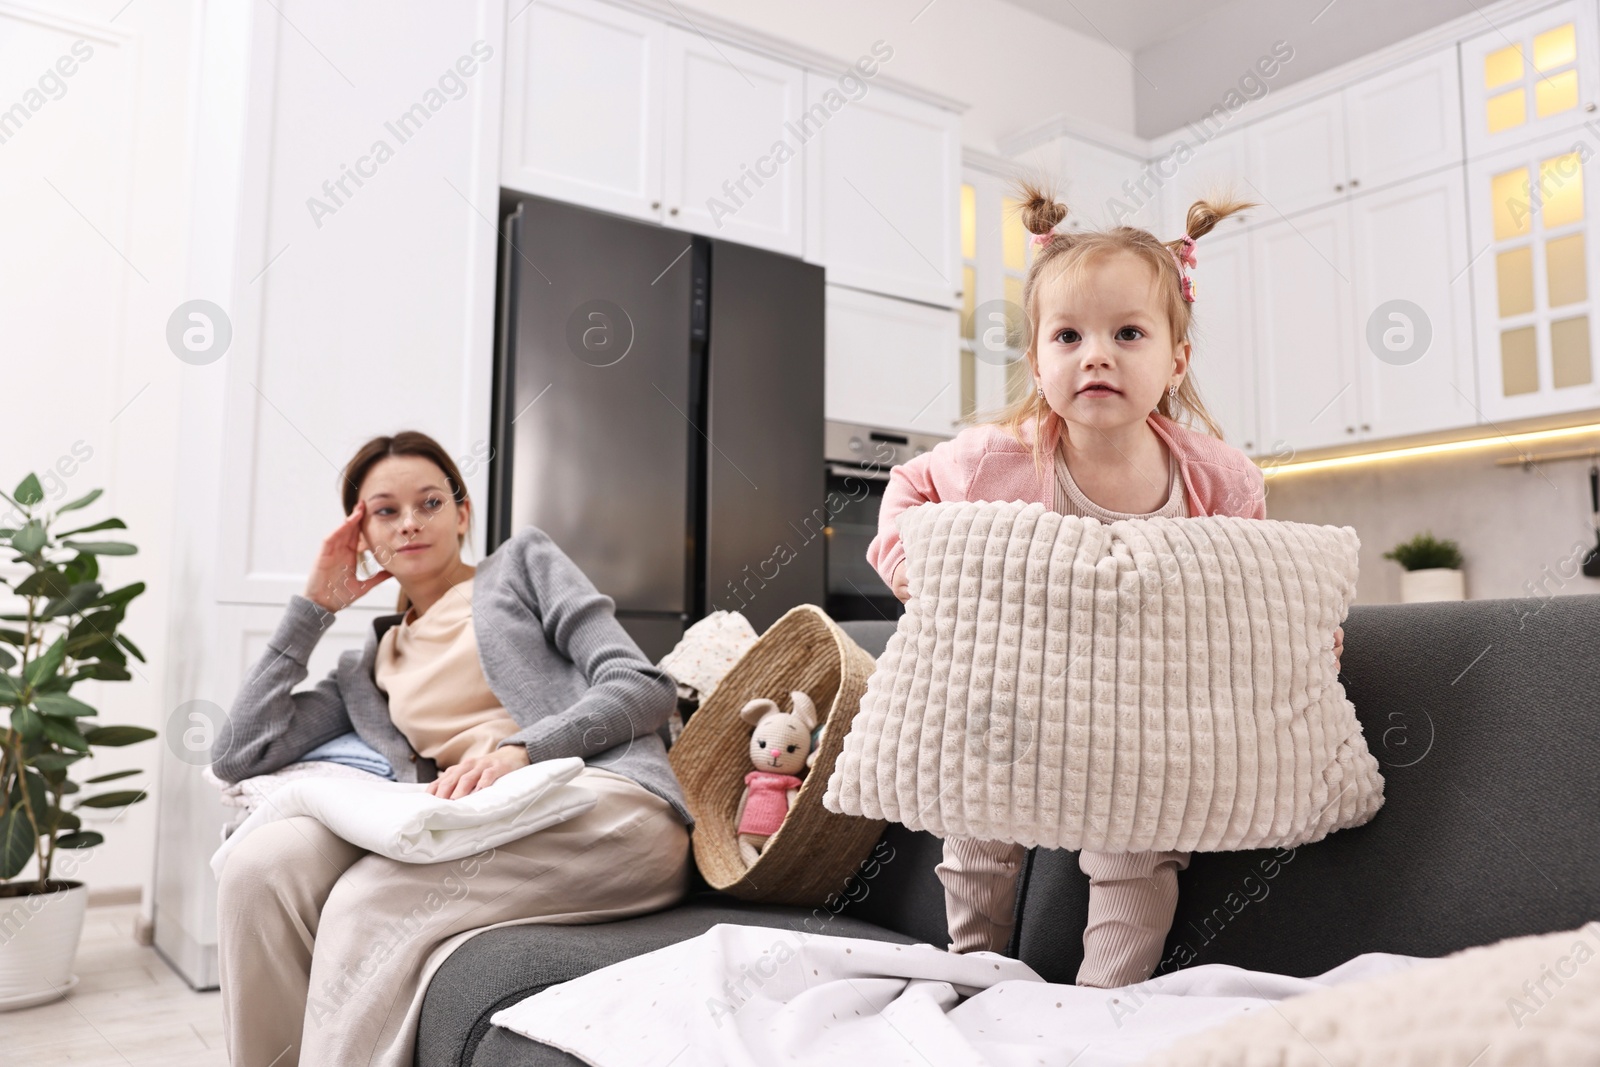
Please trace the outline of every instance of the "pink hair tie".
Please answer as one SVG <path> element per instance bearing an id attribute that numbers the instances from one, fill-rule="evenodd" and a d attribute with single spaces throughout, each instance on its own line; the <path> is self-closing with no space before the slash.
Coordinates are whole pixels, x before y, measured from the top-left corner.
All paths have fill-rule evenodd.
<path id="1" fill-rule="evenodd" d="M 1189 302 L 1193 302 L 1196 297 L 1193 282 L 1184 267 L 1197 267 L 1195 251 L 1196 240 L 1186 233 L 1183 237 L 1179 249 L 1171 250 L 1180 274 L 1182 297 Z"/>
<path id="2" fill-rule="evenodd" d="M 1052 230 L 1041 233 L 1030 234 L 1030 243 L 1036 247 L 1048 244 L 1056 235 L 1056 231 Z"/>

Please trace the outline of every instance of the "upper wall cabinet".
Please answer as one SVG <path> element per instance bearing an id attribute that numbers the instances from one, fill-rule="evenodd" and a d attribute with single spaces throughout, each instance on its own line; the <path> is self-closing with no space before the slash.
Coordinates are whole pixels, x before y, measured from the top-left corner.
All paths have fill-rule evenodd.
<path id="1" fill-rule="evenodd" d="M 663 115 L 666 85 L 667 27 L 662 23 L 594 0 L 548 0 L 528 7 L 507 29 L 508 56 L 503 118 L 502 185 L 518 190 L 639 218 L 660 220 L 663 191 Z M 595 56 L 608 56 L 606 63 L 596 63 Z"/>
<path id="2" fill-rule="evenodd" d="M 1405 180 L 1461 161 L 1460 88 L 1454 53 L 1448 49 L 1418 59 L 1340 91 L 1291 108 L 1246 128 L 1250 180 L 1273 212 L 1288 215 Z"/>
<path id="3" fill-rule="evenodd" d="M 1060 183 L 1057 192 L 1070 209 L 1062 229 L 1105 229 L 1120 225 L 1131 225 L 1161 233 L 1163 208 L 1159 179 L 1147 159 L 1069 135 L 1061 135 L 1019 157 L 1019 163 L 1040 167 Z"/>
<path id="4" fill-rule="evenodd" d="M 1313 100 L 1258 122 L 1246 129 L 1251 199 L 1264 198 L 1269 215 L 1290 215 L 1336 199 L 1345 193 L 1348 179 L 1343 94 L 1334 94 Z"/>
<path id="5" fill-rule="evenodd" d="M 1361 439 L 1391 438 L 1473 425 L 1477 420 L 1466 229 L 1462 225 L 1466 210 L 1460 165 L 1353 198 L 1349 204 L 1353 271 L 1350 279 L 1354 294 L 1353 340 L 1357 356 L 1360 417 L 1356 432 Z"/>
<path id="6" fill-rule="evenodd" d="M 803 66 L 600 0 L 544 0 L 519 12 L 508 29 L 501 183 L 509 188 L 797 256 L 825 266 L 832 282 L 951 307 L 959 302 L 959 114 L 875 83 L 860 62 L 850 92 L 838 76 L 809 73 Z"/>
<path id="7" fill-rule="evenodd" d="M 959 231 L 961 171 L 959 117 L 954 113 L 871 84 L 859 98 L 843 97 L 835 79 L 807 73 L 802 135 L 806 137 L 807 196 L 805 258 L 826 267 L 828 282 L 948 307 L 959 306 L 962 287 Z"/>
<path id="8" fill-rule="evenodd" d="M 1472 247 L 1480 252 L 1471 265 L 1476 297 L 1481 407 L 1489 420 L 1548 414 L 1600 407 L 1600 385 L 1595 371 L 1593 322 L 1600 265 L 1594 231 L 1600 159 L 1591 154 L 1585 163 L 1568 132 L 1498 153 L 1467 165 Z"/>
<path id="9" fill-rule="evenodd" d="M 1460 77 L 1455 49 L 1447 48 L 1356 84 L 1343 92 L 1348 170 L 1347 191 L 1358 194 L 1392 184 L 1460 162 L 1462 154 Z"/>
<path id="10" fill-rule="evenodd" d="M 1180 140 L 1171 141 L 1151 165 L 1153 174 L 1162 180 L 1163 222 L 1174 236 L 1180 236 L 1186 222 L 1188 209 L 1197 200 L 1218 198 L 1230 192 L 1241 199 L 1260 200 L 1245 179 L 1251 172 L 1243 129 L 1218 132 L 1203 142 L 1189 136 L 1190 127 Z M 1221 224 L 1217 234 L 1243 230 L 1246 226 L 1277 218 L 1270 208 L 1263 207 L 1247 213 L 1232 216 Z"/>
<path id="11" fill-rule="evenodd" d="M 792 132 L 801 119 L 804 71 L 725 43 L 714 46 L 701 35 L 669 26 L 667 30 L 667 76 L 664 203 L 668 225 L 799 256 L 803 248 L 803 149 Z"/>
<path id="12" fill-rule="evenodd" d="M 1256 340 L 1259 347 L 1259 438 L 1255 451 L 1287 457 L 1302 451 L 1348 443 L 1357 431 L 1358 407 L 1355 389 L 1355 342 L 1351 320 L 1351 260 L 1346 203 L 1326 206 L 1293 221 L 1281 220 L 1256 228 L 1249 234 L 1255 277 Z M 1208 297 L 1204 287 L 1196 293 L 1196 307 Z"/>
<path id="13" fill-rule="evenodd" d="M 1194 383 L 1209 411 L 1224 432 L 1224 440 L 1250 454 L 1266 449 L 1258 449 L 1257 400 L 1257 370 L 1249 238 L 1242 233 L 1205 241 L 1194 272 L 1196 301 L 1194 308 L 1192 371 Z"/>
<path id="14" fill-rule="evenodd" d="M 793 125 L 801 116 L 804 71 L 796 67 L 594 0 L 545 0 L 515 20 L 510 34 L 501 183 L 507 187 L 794 255 L 803 251 L 804 168 Z M 594 64 L 596 54 L 611 57 L 605 64 Z"/>
<path id="15" fill-rule="evenodd" d="M 1256 303 L 1263 451 L 1282 456 L 1292 452 L 1470 426 L 1477 422 L 1465 227 L 1461 171 L 1451 167 L 1252 231 L 1259 298 Z"/>
<path id="16" fill-rule="evenodd" d="M 1596 109 L 1597 50 L 1594 5 L 1588 2 L 1567 2 L 1498 27 L 1462 43 L 1461 52 L 1468 153 L 1473 159 L 1487 152 L 1535 140 L 1547 134 L 1579 125 Z"/>

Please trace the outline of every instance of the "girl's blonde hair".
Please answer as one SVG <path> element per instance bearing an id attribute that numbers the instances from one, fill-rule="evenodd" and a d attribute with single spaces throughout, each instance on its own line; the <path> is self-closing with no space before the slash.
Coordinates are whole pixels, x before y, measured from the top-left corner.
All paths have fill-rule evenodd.
<path id="1" fill-rule="evenodd" d="M 1134 255 L 1151 267 L 1156 283 L 1158 301 L 1167 318 L 1174 346 L 1189 340 L 1193 321 L 1192 306 L 1182 295 L 1182 279 L 1175 256 L 1183 244 L 1182 238 L 1164 242 L 1146 230 L 1126 225 L 1105 230 L 1053 231 L 1069 212 L 1042 180 L 1021 177 L 1013 183 L 1024 228 L 1034 235 L 1054 232 L 1051 239 L 1037 248 L 1023 285 L 1023 310 L 1029 326 L 1026 355 L 1036 360 L 1040 320 L 1039 293 L 1044 284 L 1064 279 L 1074 289 L 1089 271 L 1118 251 Z M 1034 388 L 989 418 L 1024 444 L 1023 426 L 1033 424 L 1032 447 L 1036 466 L 1043 471 L 1045 431 L 1062 420 Z M 1162 416 L 1191 425 L 1197 419 L 1211 435 L 1221 439 L 1224 435 L 1201 399 L 1189 373 L 1184 375 L 1175 398 L 1164 391 L 1156 409 Z M 1258 204 L 1225 197 L 1194 202 L 1187 211 L 1186 234 L 1195 240 L 1210 232 L 1222 219 Z"/>

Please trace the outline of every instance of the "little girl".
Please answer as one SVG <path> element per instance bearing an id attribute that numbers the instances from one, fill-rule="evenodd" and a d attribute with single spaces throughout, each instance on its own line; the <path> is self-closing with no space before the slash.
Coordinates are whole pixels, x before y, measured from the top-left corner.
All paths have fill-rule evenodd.
<path id="1" fill-rule="evenodd" d="M 1194 242 L 1223 219 L 1255 204 L 1233 201 L 1195 202 L 1188 211 L 1185 237 L 1165 244 L 1145 230 L 1124 226 L 1102 232 L 1054 232 L 1068 209 L 1031 182 L 1019 184 L 1022 218 L 1037 250 L 1023 288 L 1023 310 L 1032 333 L 1025 351 L 1035 388 L 993 422 L 975 425 L 892 471 L 867 559 L 903 601 L 909 596 L 895 516 L 908 506 L 937 501 L 1038 501 L 1061 513 L 1112 522 L 1119 519 L 1219 515 L 1265 518 L 1264 477 L 1246 455 L 1225 443 L 1188 377 L 1194 289 L 1183 267 L 1195 265 Z M 1177 871 L 1188 866 L 1190 853 L 1175 851 L 1116 854 L 1084 850 L 1078 860 L 1091 885 L 1079 985 L 1110 988 L 1149 978 L 1160 958 L 1177 900 Z M 945 888 L 951 951 L 1005 951 L 1013 924 L 1016 876 L 1025 851 L 1022 845 L 949 837 L 937 872 Z M 1180 413 L 1198 417 L 1210 435 L 1175 423 Z"/>

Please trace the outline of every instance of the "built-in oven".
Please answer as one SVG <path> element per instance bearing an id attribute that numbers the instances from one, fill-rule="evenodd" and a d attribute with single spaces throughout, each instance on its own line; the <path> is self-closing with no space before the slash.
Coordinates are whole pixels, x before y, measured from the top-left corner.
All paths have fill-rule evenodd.
<path id="1" fill-rule="evenodd" d="M 927 451 L 948 438 L 936 435 L 884 429 L 830 420 L 825 425 L 824 455 L 826 470 L 828 524 L 825 538 L 826 612 L 837 621 L 872 619 L 898 620 L 904 608 L 867 560 L 867 549 L 878 530 L 879 507 L 893 467 Z"/>

